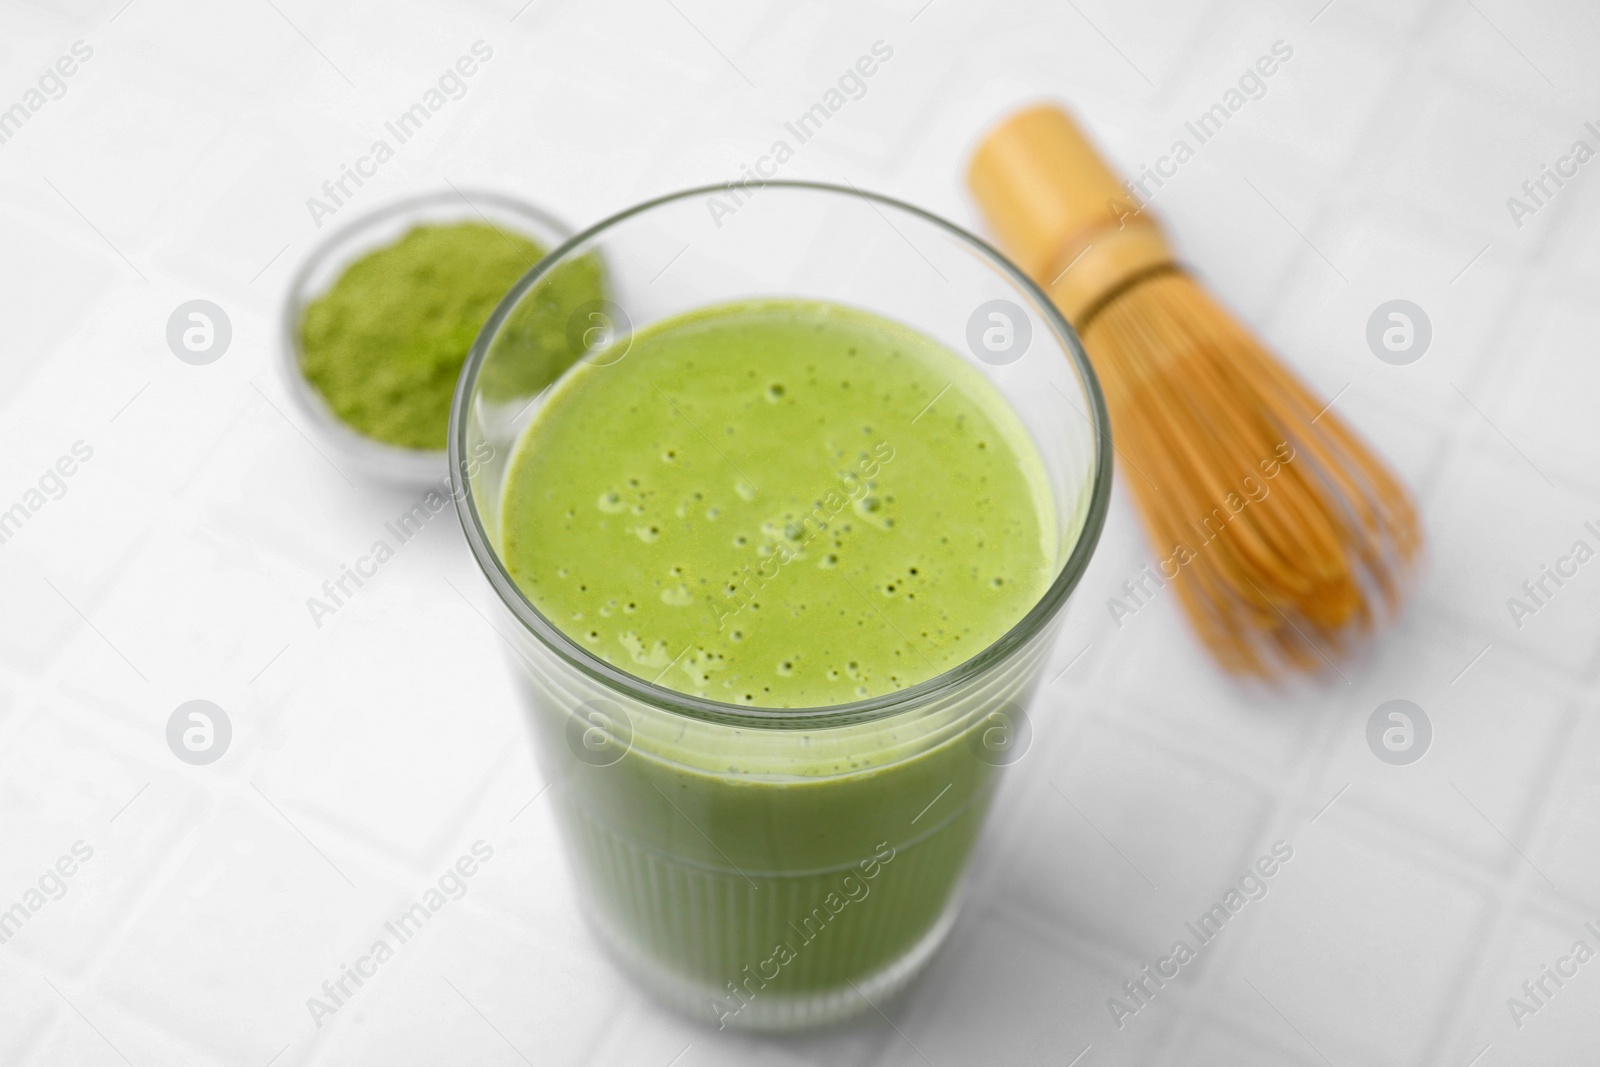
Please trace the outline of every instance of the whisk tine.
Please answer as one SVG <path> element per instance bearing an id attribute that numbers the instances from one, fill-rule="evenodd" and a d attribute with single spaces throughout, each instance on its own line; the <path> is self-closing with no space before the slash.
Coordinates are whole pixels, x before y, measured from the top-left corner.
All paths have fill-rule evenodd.
<path id="1" fill-rule="evenodd" d="M 1400 573 L 1415 547 L 1415 519 L 1402 490 L 1332 413 L 1317 409 L 1309 392 L 1284 370 L 1192 280 L 1179 272 L 1150 279 L 1101 310 L 1083 336 L 1104 384 L 1123 451 L 1167 488 L 1134 485 L 1147 526 L 1157 544 L 1200 542 L 1188 567 L 1195 591 L 1181 598 L 1202 637 L 1227 667 L 1259 674 L 1271 671 L 1270 657 L 1300 669 L 1316 669 L 1318 654 L 1343 652 L 1354 634 L 1370 629 L 1377 620 L 1372 597 L 1392 609 L 1402 586 Z"/>

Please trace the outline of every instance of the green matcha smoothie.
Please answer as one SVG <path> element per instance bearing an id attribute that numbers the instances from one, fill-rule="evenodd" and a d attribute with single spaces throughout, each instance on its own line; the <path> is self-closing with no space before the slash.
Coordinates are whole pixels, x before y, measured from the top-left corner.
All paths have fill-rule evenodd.
<path id="1" fill-rule="evenodd" d="M 692 697 L 755 709 L 821 709 L 894 693 L 948 672 L 987 649 L 1035 605 L 1058 571 L 1059 526 L 1038 454 L 1010 408 L 981 374 L 932 340 L 890 321 L 836 305 L 775 299 L 708 308 L 659 323 L 633 336 L 625 357 L 581 365 L 559 382 L 521 438 L 505 476 L 497 546 L 508 573 L 539 612 L 591 654 L 629 673 Z M 981 682 L 906 714 L 869 721 L 781 716 L 771 728 L 722 725 L 671 712 L 540 693 L 538 721 L 594 920 L 611 946 L 680 1003 L 694 1003 L 720 1025 L 784 1025 L 837 1013 L 849 997 L 891 990 L 932 951 L 953 913 L 963 867 L 986 808 L 998 762 L 983 757 L 981 738 L 1031 683 L 1031 669 L 1002 667 Z"/>
<path id="2" fill-rule="evenodd" d="M 627 671 L 683 692 L 729 703 L 779 708 L 841 704 L 913 685 L 973 656 L 1018 621 L 1055 576 L 1055 530 L 1037 458 L 1011 413 L 982 377 L 942 347 L 904 327 L 842 307 L 798 302 L 769 302 L 701 310 L 635 336 L 627 356 L 613 366 L 587 366 L 564 382 L 522 440 L 504 497 L 502 552 L 510 573 L 542 613 L 597 655 Z"/>

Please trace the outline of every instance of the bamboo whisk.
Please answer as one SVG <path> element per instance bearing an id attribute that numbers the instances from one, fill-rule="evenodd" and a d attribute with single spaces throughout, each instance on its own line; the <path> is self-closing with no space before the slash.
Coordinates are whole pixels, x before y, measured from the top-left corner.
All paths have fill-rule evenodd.
<path id="1" fill-rule="evenodd" d="M 969 185 L 1007 253 L 1044 288 L 1078 332 L 1105 389 L 1118 454 L 1159 559 L 1160 580 L 1173 584 L 1200 637 L 1224 666 L 1239 673 L 1273 675 L 1287 667 L 1313 672 L 1332 662 L 1399 606 L 1422 538 L 1409 495 L 1379 459 L 1176 263 L 1155 219 L 1139 207 L 1064 111 L 1039 105 L 1012 116 L 984 139 L 970 165 Z"/>

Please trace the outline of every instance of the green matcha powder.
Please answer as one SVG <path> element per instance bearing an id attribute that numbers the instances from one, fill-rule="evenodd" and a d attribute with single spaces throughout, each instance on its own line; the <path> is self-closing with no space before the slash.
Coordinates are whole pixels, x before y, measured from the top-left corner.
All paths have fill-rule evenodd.
<path id="1" fill-rule="evenodd" d="M 463 363 L 476 336 L 502 297 L 546 252 L 525 237 L 482 223 L 417 226 L 395 243 L 372 252 L 353 263 L 326 293 L 308 305 L 299 328 L 302 372 L 341 420 L 368 438 L 414 450 L 443 450 L 446 446 L 450 404 Z M 495 375 L 483 382 L 484 392 L 495 400 L 534 395 L 582 355 L 568 346 L 568 320 L 576 309 L 603 296 L 602 269 L 594 256 L 568 261 L 547 276 L 519 303 L 501 342 L 522 349 L 513 359 L 496 352 Z"/>

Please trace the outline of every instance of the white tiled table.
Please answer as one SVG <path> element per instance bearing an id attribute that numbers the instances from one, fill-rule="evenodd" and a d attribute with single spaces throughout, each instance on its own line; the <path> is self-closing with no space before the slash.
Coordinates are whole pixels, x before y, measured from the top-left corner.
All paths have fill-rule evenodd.
<path id="1" fill-rule="evenodd" d="M 0 1064 L 642 1064 L 1084 1064 L 1508 1065 L 1592 1062 L 1600 1037 L 1600 961 L 1589 962 L 1518 1029 L 1505 1002 L 1600 921 L 1599 563 L 1589 564 L 1518 630 L 1504 602 L 1599 519 L 1600 162 L 1591 162 L 1519 229 L 1504 202 L 1580 138 L 1600 150 L 1600 12 L 1574 0 L 1013 3 L 953 0 L 753 5 L 709 0 L 400 2 L 33 0 L 0 11 L 0 109 L 80 39 L 94 54 L 0 149 L 0 280 L 7 340 L 0 361 L 0 510 L 81 440 L 94 454 L 0 549 L 0 909 L 15 903 L 78 840 L 94 853 L 0 950 Z M 1008 106 L 1039 95 L 1069 99 L 1123 166 L 1150 162 L 1277 40 L 1294 55 L 1157 197 L 1186 258 L 1405 473 L 1430 526 L 1431 566 L 1408 616 L 1332 683 L 1272 693 L 1239 687 L 1213 670 L 1168 598 L 1115 628 L 1103 605 L 1146 556 L 1128 501 L 1121 494 L 1048 672 L 1033 748 L 1012 773 L 981 851 L 971 903 L 927 978 L 883 1018 L 810 1039 L 766 1041 L 719 1034 L 657 1010 L 602 958 L 582 927 L 497 643 L 475 611 L 478 581 L 452 517 L 433 523 L 336 617 L 315 628 L 304 601 L 410 503 L 409 494 L 347 484 L 301 435 L 273 365 L 276 317 L 290 274 L 318 235 L 304 202 L 478 39 L 495 55 L 339 216 L 445 183 L 513 190 L 583 223 L 670 188 L 735 178 L 875 40 L 895 57 L 785 168 L 783 176 L 855 181 L 977 226 L 959 177 L 974 138 Z M 477 839 L 495 850 L 470 886 L 319 1028 L 305 1001 Z M 1201 955 L 1119 1031 L 1106 1003 L 1278 839 L 1295 855 Z M 162 733 L 176 704 L 199 696 L 225 707 L 236 730 L 227 756 L 208 768 L 178 762 Z M 1416 701 L 1434 722 L 1433 748 L 1419 764 L 1390 767 L 1366 748 L 1366 717 L 1392 697 Z M 1389 367 L 1365 347 L 1367 315 L 1395 296 L 1426 308 L 1435 339 L 1420 363 Z M 179 363 L 163 340 L 168 314 L 197 296 L 226 309 L 234 341 L 213 366 Z"/>

